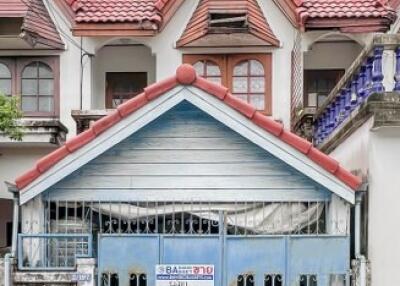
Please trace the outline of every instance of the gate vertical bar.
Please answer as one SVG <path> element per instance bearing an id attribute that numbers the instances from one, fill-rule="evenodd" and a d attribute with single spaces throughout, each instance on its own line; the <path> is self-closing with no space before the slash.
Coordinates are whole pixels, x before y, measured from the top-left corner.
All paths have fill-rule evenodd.
<path id="1" fill-rule="evenodd" d="M 283 285 L 291 285 L 290 283 L 292 282 L 291 279 L 290 261 L 289 248 L 289 244 L 290 236 L 286 236 L 285 239 L 285 247 L 284 251 L 285 259 L 285 271 L 283 279 Z"/>
<path id="2" fill-rule="evenodd" d="M 220 281 L 217 282 L 217 286 L 219 286 L 226 285 L 225 274 L 225 252 L 226 242 L 225 240 L 226 236 L 225 215 L 226 215 L 224 211 L 220 210 L 219 213 L 219 230 L 220 250 Z"/>

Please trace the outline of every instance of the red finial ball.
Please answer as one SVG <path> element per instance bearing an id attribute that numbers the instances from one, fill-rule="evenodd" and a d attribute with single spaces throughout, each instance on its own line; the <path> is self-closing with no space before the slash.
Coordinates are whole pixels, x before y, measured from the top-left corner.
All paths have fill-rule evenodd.
<path id="1" fill-rule="evenodd" d="M 183 64 L 177 68 L 176 75 L 177 81 L 181 84 L 185 85 L 189 85 L 193 83 L 196 79 L 196 73 L 194 69 L 191 65 L 187 64 Z"/>

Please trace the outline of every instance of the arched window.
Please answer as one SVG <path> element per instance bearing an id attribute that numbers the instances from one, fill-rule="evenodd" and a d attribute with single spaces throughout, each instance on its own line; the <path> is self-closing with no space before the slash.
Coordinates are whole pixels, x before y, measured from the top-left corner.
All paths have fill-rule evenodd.
<path id="1" fill-rule="evenodd" d="M 12 94 L 12 77 L 11 72 L 7 65 L 0 63 L 0 93 L 7 96 L 11 96 Z"/>
<path id="2" fill-rule="evenodd" d="M 208 80 L 218 84 L 222 84 L 222 80 L 221 71 L 220 67 L 214 62 L 209 60 L 201 60 L 196 62 L 193 66 L 195 69 L 198 75 Z"/>
<path id="3" fill-rule="evenodd" d="M 265 114 L 272 115 L 272 54 L 267 54 L 253 53 L 251 54 L 191 54 L 183 55 L 183 62 L 193 65 L 198 75 L 199 75 L 210 81 L 220 84 L 228 88 L 233 95 L 246 101 L 254 106 Z"/>
<path id="4" fill-rule="evenodd" d="M 38 61 L 34 61 L 24 67 L 21 77 L 21 107 L 23 112 L 31 112 L 50 113 L 54 111 L 54 79 L 53 70 L 45 63 Z"/>
<path id="5" fill-rule="evenodd" d="M 235 65 L 233 70 L 232 85 L 232 94 L 241 99 L 251 104 L 259 110 L 265 110 L 265 71 L 263 65 L 260 61 L 256 60 L 245 60 L 240 62 Z"/>

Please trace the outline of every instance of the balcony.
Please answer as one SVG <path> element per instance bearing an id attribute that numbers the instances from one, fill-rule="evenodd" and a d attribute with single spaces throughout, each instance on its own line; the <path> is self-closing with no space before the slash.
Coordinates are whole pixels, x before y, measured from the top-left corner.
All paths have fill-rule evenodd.
<path id="1" fill-rule="evenodd" d="M 109 113 L 113 111 L 115 109 L 96 109 L 94 110 L 73 110 L 71 111 L 71 115 L 76 122 L 77 130 L 78 134 L 88 129 L 91 125 L 93 123 L 99 119 L 105 116 Z"/>
<path id="2" fill-rule="evenodd" d="M 26 146 L 49 147 L 62 145 L 66 139 L 66 135 L 68 132 L 67 128 L 63 125 L 59 119 L 47 118 L 24 118 L 20 120 L 20 126 L 22 127 L 23 135 L 22 141 L 14 141 L 4 134 L 0 132 L 0 147 L 7 147 Z"/>
<path id="3" fill-rule="evenodd" d="M 330 93 L 325 102 L 315 112 L 304 112 L 295 120 L 294 128 L 297 133 L 309 139 L 319 149 L 327 153 L 333 150 L 369 119 L 373 117 L 373 128 L 385 126 L 400 126 L 400 35 L 379 34 L 374 36 L 370 44 L 363 50 Z M 304 130 L 312 131 L 304 134 Z"/>

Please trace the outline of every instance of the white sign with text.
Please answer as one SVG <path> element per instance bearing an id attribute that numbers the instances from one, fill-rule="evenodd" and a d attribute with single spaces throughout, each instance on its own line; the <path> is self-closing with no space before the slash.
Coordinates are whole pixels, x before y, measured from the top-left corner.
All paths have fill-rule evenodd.
<path id="1" fill-rule="evenodd" d="M 156 280 L 156 286 L 214 286 L 214 265 L 186 264 L 160 264 L 156 266 L 155 272 Z"/>

